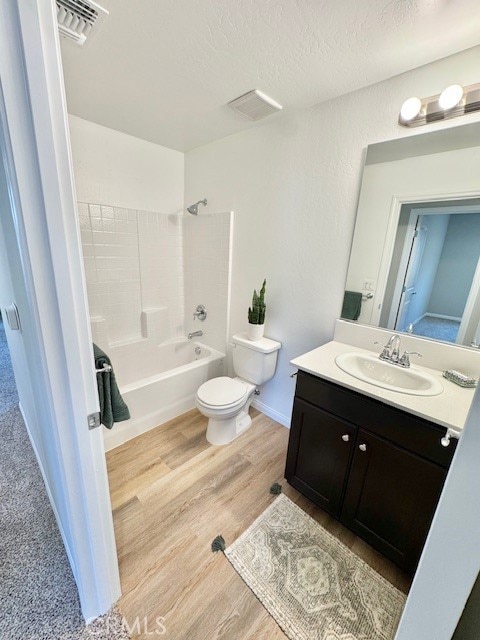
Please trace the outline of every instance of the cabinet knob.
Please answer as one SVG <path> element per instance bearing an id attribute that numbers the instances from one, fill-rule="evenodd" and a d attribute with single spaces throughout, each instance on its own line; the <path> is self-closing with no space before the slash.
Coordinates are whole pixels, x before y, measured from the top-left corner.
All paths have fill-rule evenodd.
<path id="1" fill-rule="evenodd" d="M 450 435 L 447 434 L 446 436 L 442 438 L 440 442 L 443 447 L 448 447 L 450 444 Z"/>
<path id="2" fill-rule="evenodd" d="M 367 449 L 367 445 L 363 443 L 359 445 L 359 449 L 363 452 L 365 452 Z"/>
<path id="3" fill-rule="evenodd" d="M 346 442 L 347 442 L 351 439 L 350 438 L 349 434 L 346 434 L 342 435 L 342 440 Z"/>

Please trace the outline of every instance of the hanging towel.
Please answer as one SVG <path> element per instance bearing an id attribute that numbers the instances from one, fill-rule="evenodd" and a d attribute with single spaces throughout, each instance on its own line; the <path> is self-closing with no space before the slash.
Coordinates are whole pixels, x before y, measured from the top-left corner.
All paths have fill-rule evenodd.
<path id="1" fill-rule="evenodd" d="M 362 293 L 360 292 L 345 291 L 342 309 L 341 318 L 346 319 L 353 320 L 357 320 L 360 315 L 362 302 Z"/>
<path id="2" fill-rule="evenodd" d="M 120 393 L 115 378 L 114 371 L 97 373 L 97 380 L 100 408 L 100 416 L 101 422 L 107 428 L 111 429 L 114 423 L 130 419 L 130 415 L 129 410 Z M 111 365 L 110 359 L 97 345 L 93 344 L 95 368 L 102 369 L 105 364 Z"/>

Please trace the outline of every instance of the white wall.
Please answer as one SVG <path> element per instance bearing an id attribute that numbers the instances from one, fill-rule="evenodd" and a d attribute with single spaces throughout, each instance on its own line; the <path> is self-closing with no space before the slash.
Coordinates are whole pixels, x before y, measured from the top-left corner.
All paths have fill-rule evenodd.
<path id="1" fill-rule="evenodd" d="M 478 574 L 480 565 L 479 540 L 480 518 L 480 503 L 478 499 L 478 489 L 480 478 L 478 455 L 480 448 L 480 390 L 477 388 L 462 437 L 457 447 L 426 542 L 397 633 L 396 640 L 446 640 L 452 637 L 465 602 Z"/>
<path id="2" fill-rule="evenodd" d="M 365 151 L 368 144 L 417 132 L 400 128 L 397 123 L 400 104 L 411 95 L 427 96 L 440 92 L 444 86 L 453 82 L 468 84 L 477 82 L 480 57 L 479 47 L 326 103 L 261 124 L 257 127 L 201 147 L 186 154 L 186 201 L 195 200 L 199 194 L 208 196 L 210 210 L 234 210 L 236 215 L 233 251 L 231 333 L 244 330 L 247 322 L 247 309 L 253 289 L 267 277 L 267 304 L 266 335 L 283 342 L 276 376 L 262 391 L 261 400 L 289 421 L 295 382 L 289 378 L 290 359 L 332 338 L 335 320 L 340 314 Z M 438 128 L 441 124 L 425 127 L 423 131 Z M 469 115 L 463 122 L 477 118 Z"/>
<path id="3" fill-rule="evenodd" d="M 480 214 L 459 214 L 450 216 L 450 220 L 445 241 L 441 255 L 428 309 L 429 312 L 449 316 L 462 317 L 480 255 Z"/>
<path id="4" fill-rule="evenodd" d="M 429 310 L 429 303 L 447 231 L 450 216 L 447 214 L 441 214 L 437 215 L 422 215 L 419 224 L 426 229 L 426 239 L 424 251 L 419 267 L 415 284 L 416 294 L 411 301 L 408 313 L 408 319 L 405 320 L 405 327 L 411 322 L 415 322 L 423 316 Z"/>
<path id="5" fill-rule="evenodd" d="M 184 154 L 125 134 L 70 115 L 69 120 L 77 198 L 79 201 L 142 210 L 169 213 L 177 212 L 183 209 L 184 181 Z"/>
<path id="6" fill-rule="evenodd" d="M 16 247 L 16 242 L 14 230 L 10 215 L 10 205 L 5 172 L 3 167 L 0 163 L 0 308 L 5 309 L 5 307 L 13 302 L 17 305 L 21 318 L 28 317 L 28 305 L 21 286 L 22 268 L 18 252 L 12 250 L 7 253 L 7 247 Z M 43 456 L 43 448 L 40 441 L 33 397 L 28 370 L 24 331 L 11 331 L 5 315 L 3 317 L 6 336 L 9 348 L 12 355 L 12 362 L 17 390 L 27 424 L 31 426 L 31 435 L 38 443 L 37 448 Z M 28 324 L 24 329 L 28 332 L 29 328 Z"/>

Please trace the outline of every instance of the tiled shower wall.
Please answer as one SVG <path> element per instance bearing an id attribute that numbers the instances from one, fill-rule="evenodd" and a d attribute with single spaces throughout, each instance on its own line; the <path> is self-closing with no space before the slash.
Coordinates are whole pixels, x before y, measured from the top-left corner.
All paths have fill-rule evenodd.
<path id="1" fill-rule="evenodd" d="M 230 245 L 233 214 L 207 214 L 196 216 L 171 215 L 79 202 L 78 206 L 93 338 L 103 348 L 147 338 L 157 343 L 201 328 L 204 333 L 203 341 L 208 345 L 224 352 L 227 338 L 229 297 Z M 208 316 L 205 322 L 193 321 L 193 311 L 200 302 L 207 307 Z"/>
<path id="2" fill-rule="evenodd" d="M 160 336 L 164 339 L 184 334 L 182 241 L 180 219 L 176 216 L 93 204 L 79 203 L 78 207 L 93 337 L 103 348 L 120 343 L 135 341 L 147 336 L 147 328 L 142 326 L 142 311 L 162 311 Z"/>

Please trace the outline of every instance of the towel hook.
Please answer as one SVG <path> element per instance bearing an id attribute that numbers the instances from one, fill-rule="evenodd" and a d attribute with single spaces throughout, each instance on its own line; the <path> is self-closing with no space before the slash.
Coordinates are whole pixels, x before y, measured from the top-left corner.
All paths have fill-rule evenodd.
<path id="1" fill-rule="evenodd" d="M 96 374 L 103 373 L 108 373 L 112 372 L 113 369 L 112 366 L 106 363 L 105 363 L 102 368 L 94 370 L 96 371 Z"/>

